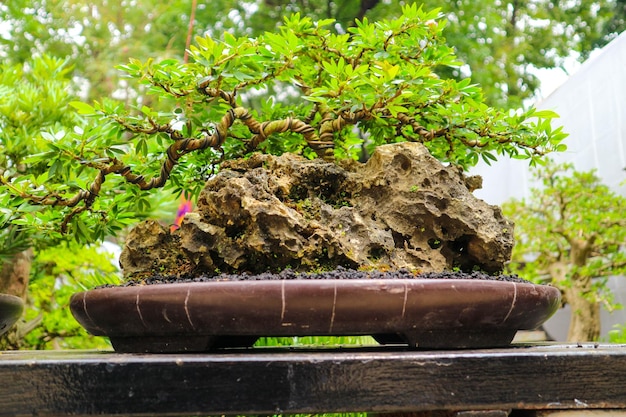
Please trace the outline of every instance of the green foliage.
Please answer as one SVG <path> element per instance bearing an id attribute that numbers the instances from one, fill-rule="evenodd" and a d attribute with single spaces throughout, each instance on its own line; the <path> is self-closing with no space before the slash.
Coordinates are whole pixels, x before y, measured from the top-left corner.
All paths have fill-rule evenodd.
<path id="1" fill-rule="evenodd" d="M 22 64 L 28 62 L 43 51 L 70 60 L 74 67 L 73 76 L 77 77 L 82 87 L 87 87 L 83 93 L 93 97 L 108 96 L 115 90 L 124 88 L 119 78 L 111 69 L 114 63 L 122 62 L 130 56 L 156 57 L 163 59 L 182 56 L 185 48 L 185 35 L 189 22 L 189 12 L 191 8 L 191 0 L 176 0 L 165 2 L 155 0 L 125 1 L 92 0 L 88 1 L 11 0 L 0 5 L 0 20 L 10 26 L 10 36 L 0 37 L 0 55 L 10 62 Z M 198 21 L 196 27 L 197 33 L 202 33 L 216 23 L 215 10 L 228 10 L 230 0 L 213 0 L 209 7 L 199 6 L 195 17 Z M 233 24 L 223 20 L 222 24 L 226 29 Z"/>
<path id="2" fill-rule="evenodd" d="M 90 336 L 72 317 L 69 308 L 69 298 L 76 292 L 107 284 L 118 284 L 122 281 L 119 272 L 114 265 L 110 254 L 93 247 L 82 247 L 75 244 L 69 246 L 61 245 L 38 252 L 36 260 L 33 265 L 29 290 L 31 301 L 28 306 L 24 318 L 27 323 L 33 323 L 32 329 L 25 336 L 19 347 L 29 349 L 90 348 L 111 348 L 104 338 Z"/>
<path id="3" fill-rule="evenodd" d="M 0 102 L 0 185 L 0 206 L 0 264 L 13 254 L 25 249 L 30 245 L 32 237 L 39 238 L 37 229 L 24 227 L 23 220 L 30 217 L 37 222 L 46 222 L 46 217 L 38 217 L 37 212 L 42 213 L 42 207 L 30 205 L 21 197 L 20 192 L 32 194 L 32 190 L 49 180 L 51 170 L 53 177 L 59 171 L 67 172 L 66 168 L 31 157 L 43 152 L 64 134 L 64 130 L 78 123 L 78 119 L 74 112 L 69 110 L 68 105 L 72 97 L 69 92 L 69 75 L 71 68 L 66 61 L 44 55 L 24 65 L 0 64 L 0 90 L 2 98 Z M 51 136 L 48 131 L 54 131 L 57 136 Z"/>
<path id="4" fill-rule="evenodd" d="M 450 20 L 451 29 L 447 34 L 448 41 L 459 51 L 459 55 L 468 65 L 465 72 L 476 82 L 485 87 L 485 94 L 489 104 L 506 107 L 515 107 L 535 97 L 541 84 L 535 69 L 564 68 L 566 60 L 574 55 L 582 62 L 594 48 L 605 44 L 626 28 L 615 29 L 608 26 L 611 17 L 625 14 L 617 6 L 618 0 L 582 0 L 571 2 L 555 2 L 551 0 L 541 0 L 530 2 L 522 2 L 514 0 L 496 1 L 459 0 L 447 2 L 442 10 Z M 454 70 L 454 76 L 463 76 Z"/>
<path id="5" fill-rule="evenodd" d="M 511 0 L 455 0 L 443 1 L 425 0 L 420 2 L 425 9 L 440 7 L 441 12 L 450 23 L 446 33 L 448 44 L 453 45 L 460 59 L 468 65 L 462 69 L 450 68 L 445 72 L 458 80 L 470 76 L 473 81 L 483 86 L 486 102 L 493 106 L 514 108 L 534 97 L 541 83 L 534 70 L 546 68 L 562 68 L 566 60 L 577 56 L 582 62 L 594 48 L 603 46 L 626 29 L 624 22 L 626 15 L 623 0 L 583 0 L 568 2 L 555 2 L 551 0 L 537 0 L 530 2 Z M 405 0 L 372 1 L 352 0 L 338 2 L 290 0 L 261 1 L 257 11 L 246 20 L 245 30 L 254 34 L 260 29 L 273 30 L 285 12 L 299 12 L 315 19 L 334 18 L 337 22 L 337 31 L 345 31 L 364 16 L 373 21 L 397 17 Z"/>
<path id="6" fill-rule="evenodd" d="M 626 344 L 626 325 L 622 324 L 623 325 L 615 325 L 613 329 L 609 331 L 608 336 L 608 342 L 611 343 L 622 344 Z"/>
<path id="7" fill-rule="evenodd" d="M 190 51 L 190 64 L 174 59 L 140 61 L 134 59 L 118 67 L 149 92 L 151 99 L 131 106 L 108 99 L 89 104 L 73 101 L 71 105 L 91 122 L 69 129 L 61 126 L 42 131 L 38 153 L 29 155 L 28 164 L 41 170 L 2 178 L 2 191 L 16 199 L 9 207 L 20 215 L 12 224 L 52 237 L 69 234 L 78 242 L 96 241 L 116 232 L 151 209 L 150 191 L 163 185 L 169 193 L 197 195 L 204 182 L 225 159 L 244 157 L 254 150 L 272 153 L 295 152 L 310 157 L 358 158 L 364 145 L 370 151 L 381 144 L 410 140 L 424 143 L 437 158 L 465 167 L 504 156 L 526 159 L 535 165 L 545 153 L 563 149 L 561 129 L 551 129 L 552 112 L 530 110 L 513 112 L 500 111 L 485 105 L 481 89 L 468 80 L 458 81 L 438 76 L 439 69 L 461 65 L 441 35 L 446 24 L 437 10 L 428 12 L 414 5 L 404 7 L 402 17 L 370 23 L 366 18 L 343 35 L 330 30 L 333 20 L 315 21 L 297 14 L 287 18 L 277 32 L 268 32 L 256 38 L 236 37 L 225 31 L 221 40 L 200 36 Z M 277 92 L 259 109 L 244 107 L 254 97 L 272 91 Z"/>
<path id="8" fill-rule="evenodd" d="M 254 346 L 272 347 L 293 346 L 299 346 L 301 347 L 312 346 L 369 346 L 378 344 L 371 336 L 307 336 L 305 337 L 265 337 L 258 339 Z"/>
<path id="9" fill-rule="evenodd" d="M 38 249 L 70 239 L 84 243 L 94 242 L 118 233 L 130 223 L 155 212 L 155 207 L 172 208 L 176 199 L 164 200 L 163 196 L 156 197 L 146 193 L 139 195 L 136 188 L 119 178 L 111 178 L 109 182 L 113 187 L 102 190 L 96 203 L 79 218 L 73 215 L 85 211 L 80 199 L 67 201 L 67 195 L 86 197 L 96 169 L 109 158 L 124 152 L 120 148 L 128 145 L 120 129 L 107 131 L 99 127 L 88 127 L 69 104 L 76 103 L 70 87 L 71 68 L 66 61 L 44 55 L 22 65 L 0 65 L 0 89 L 3 93 L 0 108 L 0 262 L 5 262 L 11 255 L 33 245 Z M 48 206 L 55 206 L 55 210 L 49 210 Z"/>
<path id="10" fill-rule="evenodd" d="M 533 2 L 480 0 L 458 0 L 440 1 L 424 0 L 424 9 L 440 7 L 442 13 L 451 23 L 445 35 L 462 61 L 468 64 L 462 71 L 458 68 L 448 69 L 448 74 L 458 79 L 469 76 L 483 87 L 487 103 L 506 108 L 517 107 L 537 92 L 539 81 L 532 71 L 537 68 L 560 68 L 566 59 L 578 54 L 581 61 L 595 48 L 606 44 L 625 29 L 623 2 L 618 0 L 583 0 L 557 3 L 551 0 L 538 0 Z M 102 0 L 64 2 L 40 0 L 13 0 L 0 5 L 0 20 L 10 26 L 10 36 L 0 37 L 0 56 L 19 63 L 25 62 L 42 51 L 54 52 L 58 57 L 69 57 L 75 66 L 74 74 L 90 86 L 84 92 L 94 99 L 127 89 L 118 76 L 109 69 L 113 64 L 125 61 L 129 57 L 151 57 L 157 60 L 183 57 L 185 45 L 185 33 L 191 18 L 192 0 L 175 0 L 166 3 L 154 0 L 114 2 Z M 406 1 L 400 0 L 375 1 L 353 0 L 334 2 L 318 0 L 269 0 L 253 2 L 234 0 L 214 0 L 209 3 L 198 2 L 195 17 L 194 34 L 207 33 L 215 37 L 223 30 L 241 36 L 257 36 L 265 31 L 275 32 L 284 15 L 299 12 L 313 20 L 336 19 L 333 31 L 344 32 L 366 16 L 371 22 L 397 17 Z"/>

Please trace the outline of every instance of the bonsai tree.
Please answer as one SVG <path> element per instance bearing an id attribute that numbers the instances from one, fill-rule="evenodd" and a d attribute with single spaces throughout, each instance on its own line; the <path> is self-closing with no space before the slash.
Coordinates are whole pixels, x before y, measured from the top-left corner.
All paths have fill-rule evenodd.
<path id="1" fill-rule="evenodd" d="M 197 196 L 205 181 L 227 160 L 246 157 L 255 151 L 272 154 L 292 153 L 335 161 L 365 158 L 380 144 L 410 141 L 423 143 L 436 158 L 464 169 L 482 160 L 489 162 L 503 155 L 538 163 L 545 153 L 564 150 L 562 130 L 549 127 L 553 112 L 532 109 L 506 112 L 485 106 L 480 88 L 467 79 L 458 81 L 437 76 L 441 68 L 461 66 L 451 47 L 446 45 L 442 32 L 446 24 L 437 10 L 428 12 L 414 5 L 404 7 L 400 18 L 376 22 L 360 21 L 345 34 L 336 34 L 327 28 L 335 23 L 331 20 L 314 21 L 296 14 L 286 18 L 278 33 L 268 33 L 253 39 L 224 33 L 223 38 L 199 37 L 191 48 L 189 64 L 173 60 L 143 62 L 133 59 L 119 68 L 152 98 L 130 106 L 108 99 L 90 104 L 78 102 L 70 103 L 87 121 L 67 130 L 51 127 L 42 133 L 46 149 L 27 158 L 25 171 L 10 166 L 0 174 L 0 186 L 13 223 L 51 241 L 68 236 L 82 243 L 99 240 L 122 229 L 148 210 L 156 189 L 163 187 L 167 194 Z"/>
<path id="2" fill-rule="evenodd" d="M 587 172 L 574 171 L 572 164 L 550 164 L 535 172 L 536 179 L 540 181 L 541 189 L 533 189 L 529 200 L 511 201 L 502 206 L 506 216 L 515 221 L 517 228 L 517 243 L 514 248 L 510 268 L 537 282 L 548 282 L 560 289 L 563 295 L 563 301 L 571 306 L 571 319 L 567 339 L 571 341 L 596 341 L 600 335 L 600 306 L 604 305 L 610 309 L 614 307 L 610 293 L 606 285 L 608 277 L 626 273 L 626 258 L 623 248 L 626 237 L 626 221 L 623 216 L 626 209 L 626 199 L 603 185 L 593 171 Z"/>

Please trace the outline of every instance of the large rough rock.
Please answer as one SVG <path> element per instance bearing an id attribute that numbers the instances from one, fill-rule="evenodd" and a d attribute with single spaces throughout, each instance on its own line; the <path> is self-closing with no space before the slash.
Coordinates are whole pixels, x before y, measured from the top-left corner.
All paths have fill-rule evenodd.
<path id="1" fill-rule="evenodd" d="M 156 273 L 163 274 L 273 271 L 289 268 L 300 270 L 330 269 L 339 265 L 355 268 L 397 269 L 402 268 L 426 272 L 438 272 L 455 268 L 470 270 L 477 268 L 489 272 L 498 272 L 510 258 L 513 242 L 513 224 L 502 217 L 500 209 L 474 197 L 470 191 L 477 187 L 475 178 L 465 178 L 456 167 L 442 165 L 418 142 L 379 146 L 367 163 L 348 162 L 342 165 L 285 154 L 279 157 L 257 154 L 248 159 L 233 161 L 223 165 L 219 174 L 207 182 L 195 211 L 186 215 L 181 228 L 171 234 L 153 221 L 136 227 L 129 237 L 120 261 L 126 276 L 139 277 Z"/>

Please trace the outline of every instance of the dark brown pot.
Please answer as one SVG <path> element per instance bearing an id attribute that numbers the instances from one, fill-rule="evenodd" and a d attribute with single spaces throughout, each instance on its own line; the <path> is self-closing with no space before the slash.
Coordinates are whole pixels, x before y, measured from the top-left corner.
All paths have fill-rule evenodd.
<path id="1" fill-rule="evenodd" d="M 8 331 L 11 327 L 21 316 L 24 306 L 22 299 L 16 296 L 5 294 L 0 294 L 0 335 L 1 335 Z"/>
<path id="2" fill-rule="evenodd" d="M 165 352 L 204 351 L 219 347 L 250 346 L 261 336 L 372 335 L 383 344 L 401 342 L 415 348 L 467 348 L 507 346 L 518 330 L 536 328 L 553 314 L 560 306 L 560 291 L 548 286 L 492 280 L 433 279 L 399 279 L 303 280 L 232 281 L 162 284 L 97 289 L 75 294 L 70 303 L 72 314 L 90 333 L 109 337 L 117 352 Z"/>

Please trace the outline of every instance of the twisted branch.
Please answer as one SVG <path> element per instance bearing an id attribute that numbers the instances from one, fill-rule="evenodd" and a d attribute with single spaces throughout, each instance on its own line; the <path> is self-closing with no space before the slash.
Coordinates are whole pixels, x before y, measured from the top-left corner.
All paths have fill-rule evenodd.
<path id="1" fill-rule="evenodd" d="M 436 130 L 429 130 L 421 125 L 414 119 L 403 113 L 398 113 L 397 118 L 400 123 L 398 130 L 405 126 L 411 126 L 413 132 L 421 137 L 426 141 L 429 141 L 438 137 L 445 136 L 448 132 L 448 130 L 444 128 Z M 399 131 L 399 136 L 407 137 Z"/>
<path id="2" fill-rule="evenodd" d="M 207 134 L 201 138 L 184 138 L 170 125 L 158 125 L 152 120 L 147 121 L 151 126 L 138 126 L 130 124 L 119 118 L 115 120 L 131 132 L 150 134 L 161 132 L 168 134 L 175 141 L 166 149 L 166 156 L 158 176 L 147 179 L 142 175 L 134 173 L 131 168 L 115 158 L 108 158 L 97 163 L 86 163 L 99 171 L 87 190 L 81 190 L 71 197 L 64 197 L 57 193 L 39 196 L 26 193 L 14 187 L 2 177 L 2 184 L 9 186 L 14 193 L 39 205 L 74 208 L 65 217 L 61 225 L 61 232 L 66 233 L 68 225 L 74 216 L 91 208 L 99 194 L 107 175 L 112 174 L 121 175 L 129 183 L 136 185 L 143 191 L 164 186 L 181 157 L 192 152 L 209 148 L 220 149 L 227 137 L 229 130 L 236 120 L 240 120 L 253 135 L 248 144 L 249 150 L 254 150 L 273 133 L 292 132 L 302 135 L 310 147 L 321 155 L 328 149 L 333 148 L 332 129 L 339 129 L 345 125 L 343 119 L 328 122 L 324 125 L 322 138 L 318 135 L 314 127 L 296 118 L 288 117 L 286 119 L 260 122 L 253 118 L 249 111 L 242 107 L 233 107 L 226 112 L 211 135 Z M 233 105 L 235 97 L 222 91 L 211 92 Z M 85 203 L 77 208 L 80 202 Z"/>
<path id="3" fill-rule="evenodd" d="M 72 218 L 83 211 L 90 210 L 99 194 L 107 175 L 114 174 L 122 176 L 128 183 L 133 184 L 143 190 L 163 187 L 181 158 L 189 153 L 209 148 L 220 149 L 227 138 L 229 130 L 237 120 L 244 124 L 253 136 L 247 141 L 247 149 L 252 152 L 273 133 L 291 132 L 301 135 L 310 147 L 322 157 L 328 157 L 328 150 L 334 148 L 334 134 L 347 126 L 372 117 L 372 111 L 364 109 L 355 112 L 343 111 L 334 114 L 329 112 L 323 114 L 318 130 L 307 122 L 291 117 L 283 119 L 260 122 L 253 117 L 247 109 L 236 105 L 235 95 L 221 90 L 208 87 L 208 81 L 202 80 L 198 85 L 198 91 L 212 99 L 221 99 L 231 107 L 216 125 L 212 134 L 206 133 L 202 138 L 185 138 L 169 124 L 161 125 L 149 118 L 146 125 L 134 125 L 119 117 L 113 119 L 130 132 L 147 134 L 166 133 L 174 142 L 166 149 L 166 157 L 161 166 L 159 175 L 148 179 L 144 175 L 133 173 L 132 168 L 114 157 L 94 162 L 85 163 L 99 172 L 88 189 L 79 191 L 71 197 L 64 197 L 56 192 L 43 196 L 30 195 L 13 187 L 13 191 L 22 197 L 40 205 L 57 206 L 74 208 L 66 215 L 60 230 L 65 233 Z M 410 125 L 416 133 L 428 140 L 446 133 L 446 130 L 429 131 L 417 124 L 415 120 L 404 114 L 398 114 L 399 125 Z M 313 115 L 309 114 L 306 121 L 312 121 Z M 1 181 L 7 186 L 9 181 Z M 319 106 L 314 107 L 320 112 Z"/>

